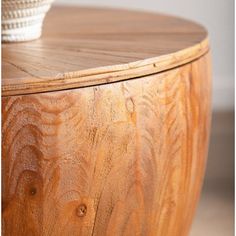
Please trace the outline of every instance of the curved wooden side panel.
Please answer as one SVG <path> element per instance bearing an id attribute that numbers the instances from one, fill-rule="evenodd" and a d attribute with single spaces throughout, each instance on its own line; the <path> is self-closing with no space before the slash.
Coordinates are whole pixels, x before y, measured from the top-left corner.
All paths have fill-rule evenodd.
<path id="1" fill-rule="evenodd" d="M 152 236 L 180 236 L 187 235 L 199 195 L 203 178 L 207 152 L 210 122 L 211 80 L 208 54 L 193 63 L 167 72 L 129 81 L 66 91 L 3 98 L 2 125 L 3 134 L 2 145 L 3 185 L 3 235 L 19 236 L 23 235 L 80 236 L 94 235 L 99 236 L 131 236 L 135 235 Z"/>

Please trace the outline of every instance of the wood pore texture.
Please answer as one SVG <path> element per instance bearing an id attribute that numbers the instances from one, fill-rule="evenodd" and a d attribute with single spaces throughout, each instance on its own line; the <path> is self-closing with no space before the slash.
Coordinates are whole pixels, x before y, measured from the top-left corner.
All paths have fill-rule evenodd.
<path id="1" fill-rule="evenodd" d="M 207 33 L 203 27 L 192 22 L 178 18 L 159 14 L 136 12 L 121 10 L 71 7 L 58 7 L 51 10 L 46 18 L 43 36 L 35 41 L 24 43 L 2 45 L 3 63 L 2 92 L 2 214 L 3 236 L 187 236 L 190 227 L 200 192 L 206 162 L 211 112 L 211 71 Z"/>
<path id="2" fill-rule="evenodd" d="M 2 97 L 2 150 L 3 180 L 3 236 L 39 235 L 48 236 L 104 236 L 184 236 L 188 233 L 199 195 L 203 178 L 207 154 L 210 120 L 211 74 L 209 62 L 209 53 L 192 62 L 168 71 L 126 81 L 62 91 Z"/>

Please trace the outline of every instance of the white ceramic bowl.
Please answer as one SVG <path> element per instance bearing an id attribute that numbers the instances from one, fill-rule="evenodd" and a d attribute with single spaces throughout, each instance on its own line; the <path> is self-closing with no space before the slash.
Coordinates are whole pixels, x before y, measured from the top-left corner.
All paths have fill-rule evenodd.
<path id="1" fill-rule="evenodd" d="M 41 35 L 43 21 L 46 14 L 50 8 L 51 5 L 54 0 L 2 0 L 2 42 L 15 42 L 26 41 L 36 39 L 40 37 Z"/>

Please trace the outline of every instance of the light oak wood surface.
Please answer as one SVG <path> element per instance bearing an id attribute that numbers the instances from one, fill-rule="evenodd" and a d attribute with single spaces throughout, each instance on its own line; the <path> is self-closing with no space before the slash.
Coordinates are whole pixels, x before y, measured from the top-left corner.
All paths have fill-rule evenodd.
<path id="1" fill-rule="evenodd" d="M 121 10 L 66 7 L 62 8 L 53 8 L 46 18 L 43 37 L 35 41 L 25 43 L 11 44 L 4 44 L 2 48 L 3 61 L 2 59 L 3 71 L 2 92 L 4 96 L 26 94 L 38 92 L 82 87 L 90 85 L 101 84 L 133 78 L 159 72 L 179 66 L 198 58 L 207 52 L 209 48 L 208 43 L 207 33 L 203 27 L 192 22 L 175 17 L 148 13 L 136 12 Z"/>
<path id="2" fill-rule="evenodd" d="M 3 182 L 3 235 L 78 235 L 82 236 L 93 235 L 109 235 L 178 236 L 187 235 L 198 198 L 204 171 L 208 144 L 210 111 L 210 77 L 208 65 L 208 55 L 190 64 L 163 73 L 129 81 L 66 91 L 41 94 L 7 97 L 3 97 L 3 142 L 2 146 Z"/>
<path id="3" fill-rule="evenodd" d="M 43 37 L 35 42 L 9 45 L 3 45 L 2 112 L 2 227 L 4 236 L 174 236 L 186 236 L 189 231 L 201 189 L 204 173 L 207 155 L 211 115 L 211 67 L 209 49 L 206 32 L 201 26 L 178 18 L 159 15 L 118 10 L 67 8 L 58 8 L 49 13 Z M 62 72 L 62 78 L 57 77 Z"/>

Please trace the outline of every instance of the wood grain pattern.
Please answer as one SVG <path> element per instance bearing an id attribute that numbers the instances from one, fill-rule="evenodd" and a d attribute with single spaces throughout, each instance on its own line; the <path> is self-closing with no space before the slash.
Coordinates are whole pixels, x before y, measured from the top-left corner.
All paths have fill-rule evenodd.
<path id="1" fill-rule="evenodd" d="M 123 236 L 187 236 L 201 188 L 207 153 L 210 121 L 211 81 L 209 54 L 191 63 L 169 71 L 145 77 L 122 82 L 64 91 L 39 94 L 4 97 L 2 115 L 3 119 L 2 128 L 3 199 L 3 236 L 35 235 L 66 236 L 76 235 L 85 236 L 93 235 L 98 236 L 106 235 Z"/>
<path id="2" fill-rule="evenodd" d="M 120 81 L 164 71 L 190 62 L 204 55 L 209 49 L 207 34 L 206 30 L 201 26 L 195 23 L 175 17 L 158 14 L 120 10 L 71 7 L 58 7 L 51 10 L 46 18 L 43 37 L 35 41 L 17 44 L 3 44 L 2 49 L 3 60 L 2 61 L 3 69 L 2 92 L 3 96 L 14 95 L 28 94 L 32 93 L 75 88 L 93 85 L 104 84 L 109 82 Z"/>

